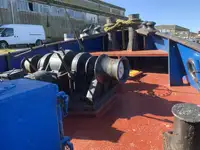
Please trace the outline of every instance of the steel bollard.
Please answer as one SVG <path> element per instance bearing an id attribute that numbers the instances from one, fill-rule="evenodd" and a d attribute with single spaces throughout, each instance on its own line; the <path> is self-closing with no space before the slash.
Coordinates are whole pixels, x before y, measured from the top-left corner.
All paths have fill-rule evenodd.
<path id="1" fill-rule="evenodd" d="M 116 31 L 114 30 L 110 31 L 108 33 L 108 49 L 111 50 L 115 50 L 119 49 L 119 45 L 117 41 L 116 35 Z M 116 21 L 115 20 L 113 17 L 108 17 L 106 21 L 107 25 L 112 26 L 114 25 Z"/>
<path id="2" fill-rule="evenodd" d="M 177 104 L 173 106 L 172 111 L 172 112 L 174 116 L 174 124 L 173 131 L 167 132 L 166 131 L 163 135 L 164 143 L 164 150 L 199 150 L 200 148 L 200 141 L 199 143 L 200 135 L 200 107 L 196 106 L 198 105 L 184 103 L 182 104 Z"/>
<path id="3" fill-rule="evenodd" d="M 101 25 L 100 27 L 99 25 L 95 27 L 94 30 L 94 34 L 100 34 L 101 32 Z"/>
<path id="4" fill-rule="evenodd" d="M 136 30 L 137 30 L 140 24 L 139 14 L 132 14 L 128 16 L 129 20 L 133 21 L 135 23 L 128 28 L 129 34 L 129 40 L 127 48 L 127 50 L 137 50 L 138 48 L 138 39 Z"/>
<path id="5" fill-rule="evenodd" d="M 155 28 L 156 23 L 152 21 L 150 21 L 146 23 L 147 26 L 147 30 L 149 30 L 149 32 L 157 32 L 157 30 Z"/>
<path id="6" fill-rule="evenodd" d="M 149 22 L 145 21 L 143 22 L 142 22 L 140 27 L 144 29 L 147 29 L 147 23 Z"/>
<path id="7" fill-rule="evenodd" d="M 86 37 L 90 35 L 90 31 L 89 28 L 85 28 L 80 35 L 80 38 Z"/>

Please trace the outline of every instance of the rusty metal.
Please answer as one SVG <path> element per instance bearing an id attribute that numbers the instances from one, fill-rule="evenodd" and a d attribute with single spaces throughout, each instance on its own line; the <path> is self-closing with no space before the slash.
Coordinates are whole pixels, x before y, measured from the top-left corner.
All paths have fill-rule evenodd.
<path id="1" fill-rule="evenodd" d="M 162 50 L 144 50 L 128 51 L 124 51 L 118 50 L 120 51 L 116 51 L 102 52 L 104 51 L 100 52 L 92 52 L 91 55 L 96 56 L 98 56 L 102 54 L 105 54 L 112 57 L 119 57 L 123 56 L 128 57 L 167 57 L 168 55 L 168 53 Z"/>
<path id="2" fill-rule="evenodd" d="M 182 104 L 177 104 L 173 106 L 172 111 L 172 112 L 174 116 L 174 124 L 173 131 L 167 132 L 164 133 L 164 150 L 199 150 L 200 148 L 200 141 L 199 143 L 200 135 L 200 107 L 194 104 L 184 103 L 180 103 Z"/>
<path id="3" fill-rule="evenodd" d="M 105 149 L 148 150 L 163 150 L 163 143 L 162 134 L 163 132 L 171 130 L 173 123 L 173 117 L 171 111 L 172 106 L 178 103 L 182 103 L 187 102 L 197 104 L 199 104 L 200 94 L 193 88 L 188 86 L 174 87 L 168 87 L 168 74 L 148 73 L 145 72 L 145 74 L 134 79 L 129 80 L 126 84 L 121 86 L 120 88 L 112 98 L 114 103 L 108 105 L 110 108 L 102 114 L 102 113 L 95 118 L 84 118 L 83 116 L 66 118 L 64 122 L 64 126 L 65 134 L 70 136 L 75 149 L 85 150 L 98 149 Z M 169 90 L 173 93 L 167 96 L 161 97 L 166 94 Z M 151 93 L 155 93 L 152 95 Z"/>

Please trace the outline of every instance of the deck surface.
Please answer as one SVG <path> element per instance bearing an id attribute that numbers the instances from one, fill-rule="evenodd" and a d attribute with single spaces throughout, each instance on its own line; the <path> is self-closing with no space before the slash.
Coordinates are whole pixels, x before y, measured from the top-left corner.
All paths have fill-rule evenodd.
<path id="1" fill-rule="evenodd" d="M 168 53 L 162 50 L 146 50 L 130 51 L 125 50 L 121 51 L 116 51 L 100 52 L 92 52 L 91 54 L 94 56 L 98 56 L 102 54 L 107 54 L 109 56 L 114 56 L 119 57 L 117 56 L 137 57 L 167 57 L 168 55 Z"/>
<path id="2" fill-rule="evenodd" d="M 64 121 L 64 127 L 65 135 L 70 136 L 74 145 L 75 150 L 162 150 L 162 133 L 171 129 L 173 124 L 173 117 L 171 113 L 171 109 L 174 104 L 178 103 L 187 102 L 191 103 L 200 104 L 200 94 L 196 90 L 191 87 L 185 86 L 168 88 L 168 75 L 164 74 L 146 73 L 143 77 L 136 80 L 130 80 L 124 85 L 122 87 L 118 95 L 116 95 L 112 98 L 116 101 L 110 109 L 103 115 L 96 118 L 76 117 L 67 117 Z"/>

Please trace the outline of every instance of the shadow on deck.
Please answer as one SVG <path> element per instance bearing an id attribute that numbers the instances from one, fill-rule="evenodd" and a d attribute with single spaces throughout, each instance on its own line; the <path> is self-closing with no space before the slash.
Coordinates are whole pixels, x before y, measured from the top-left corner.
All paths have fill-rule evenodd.
<path id="1" fill-rule="evenodd" d="M 116 143 L 125 132 L 131 130 L 132 124 L 137 124 L 141 118 L 154 119 L 158 121 L 166 122 L 169 123 L 173 122 L 167 119 L 162 119 L 158 117 L 168 117 L 172 116 L 171 109 L 173 105 L 181 102 L 175 101 L 168 101 L 166 97 L 170 97 L 172 93 L 167 87 L 155 84 L 146 83 L 140 80 L 141 76 L 140 78 L 133 81 L 129 81 L 121 87 L 119 94 L 115 95 L 113 98 L 115 102 L 107 113 L 101 116 L 95 118 L 77 117 L 67 117 L 64 121 L 64 127 L 65 134 L 70 136 L 74 139 L 93 140 L 104 141 L 108 141 Z M 124 127 L 127 128 L 126 131 L 119 130 Z M 137 118 L 135 117 L 139 118 L 134 120 L 131 118 Z M 120 123 L 115 123 L 118 121 Z"/>

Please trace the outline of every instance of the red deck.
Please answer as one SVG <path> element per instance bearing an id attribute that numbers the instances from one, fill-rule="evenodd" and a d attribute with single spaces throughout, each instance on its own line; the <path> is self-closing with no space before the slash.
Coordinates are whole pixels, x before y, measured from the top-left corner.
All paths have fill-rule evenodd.
<path id="1" fill-rule="evenodd" d="M 65 119 L 64 124 L 65 135 L 72 137 L 72 141 L 76 150 L 162 150 L 162 133 L 171 129 L 173 124 L 173 118 L 171 113 L 171 109 L 174 104 L 182 102 L 188 102 L 198 104 L 200 104 L 200 94 L 196 90 L 191 87 L 186 86 L 169 88 L 168 85 L 168 74 L 159 74 L 147 73 L 145 76 L 136 81 L 129 80 L 122 88 L 121 92 L 113 97 L 116 102 L 114 104 L 107 113 L 103 115 L 96 118 L 73 117 L 69 117 Z"/>
<path id="2" fill-rule="evenodd" d="M 91 54 L 94 56 L 98 56 L 102 54 L 107 54 L 109 56 L 114 56 L 118 57 L 120 56 L 135 57 L 167 57 L 168 55 L 168 53 L 162 50 L 144 50 L 132 51 L 123 50 L 119 51 L 115 51 L 101 52 L 92 52 Z"/>

